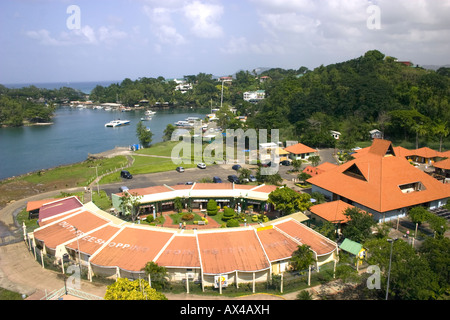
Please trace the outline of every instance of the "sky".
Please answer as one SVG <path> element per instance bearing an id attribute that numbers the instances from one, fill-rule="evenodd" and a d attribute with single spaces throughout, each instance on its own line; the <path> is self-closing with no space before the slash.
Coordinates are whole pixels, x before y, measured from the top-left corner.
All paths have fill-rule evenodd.
<path id="1" fill-rule="evenodd" d="M 450 65 L 450 0 L 183 0 L 1 0 L 0 5 L 0 84 L 123 80 L 127 78 L 154 77 L 175 78 L 202 73 L 224 76 L 243 70 L 251 71 L 257 68 L 272 68 L 297 69 L 304 65 L 311 70 L 317 67 L 345 61 L 361 56 L 367 51 L 376 49 L 387 55 L 422 65 Z"/>

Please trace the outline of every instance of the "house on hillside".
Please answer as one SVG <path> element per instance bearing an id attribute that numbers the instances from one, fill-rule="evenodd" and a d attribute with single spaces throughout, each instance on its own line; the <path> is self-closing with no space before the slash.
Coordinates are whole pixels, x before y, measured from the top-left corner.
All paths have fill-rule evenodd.
<path id="1" fill-rule="evenodd" d="M 243 93 L 243 98 L 244 100 L 249 102 L 256 103 L 264 99 L 265 99 L 265 90 L 259 90 L 255 91 L 248 91 Z"/>
<path id="2" fill-rule="evenodd" d="M 370 137 L 372 139 L 383 139 L 383 134 L 380 130 L 376 129 L 372 129 L 374 130 L 369 131 Z"/>
<path id="3" fill-rule="evenodd" d="M 386 140 L 374 139 L 372 146 L 353 160 L 347 162 L 334 169 L 315 176 L 306 181 L 312 185 L 312 192 L 320 192 L 331 201 L 341 200 L 372 214 L 375 220 L 379 222 L 395 219 L 406 214 L 409 208 L 419 205 L 422 205 L 429 209 L 433 209 L 443 206 L 450 196 L 450 187 L 443 187 L 443 184 L 421 170 L 410 164 L 405 158 L 397 156 L 391 142 Z"/>
<path id="4" fill-rule="evenodd" d="M 311 156 L 316 155 L 314 154 L 318 151 L 305 145 L 301 143 L 297 143 L 297 144 L 289 146 L 284 149 L 285 151 L 289 152 L 289 158 L 292 160 L 306 160 Z"/>

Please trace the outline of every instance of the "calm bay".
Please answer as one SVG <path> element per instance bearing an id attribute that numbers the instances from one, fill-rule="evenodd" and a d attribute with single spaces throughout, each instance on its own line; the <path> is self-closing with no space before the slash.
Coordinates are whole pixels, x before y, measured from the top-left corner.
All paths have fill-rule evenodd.
<path id="1" fill-rule="evenodd" d="M 91 154 L 99 153 L 119 147 L 125 147 L 139 143 L 136 134 L 136 125 L 144 115 L 144 110 L 139 110 L 126 112 L 114 111 L 108 111 L 100 109 L 60 107 L 55 111 L 55 115 L 52 125 L 38 126 L 30 126 L 15 128 L 0 128 L 0 180 L 30 172 L 83 161 Z M 151 120 L 142 122 L 153 132 L 153 143 L 161 142 L 163 134 L 167 124 L 173 124 L 180 120 L 184 120 L 188 117 L 198 117 L 203 119 L 210 109 L 201 109 L 175 108 L 171 109 L 158 110 Z M 105 123 L 117 119 L 130 120 L 131 124 L 123 127 L 109 128 L 105 127 Z"/>

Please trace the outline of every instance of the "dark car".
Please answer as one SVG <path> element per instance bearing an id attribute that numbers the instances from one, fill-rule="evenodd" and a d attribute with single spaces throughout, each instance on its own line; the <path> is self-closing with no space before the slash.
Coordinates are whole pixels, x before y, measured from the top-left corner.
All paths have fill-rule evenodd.
<path id="1" fill-rule="evenodd" d="M 240 165 L 236 164 L 237 165 L 233 165 L 232 168 L 232 169 L 237 171 L 242 167 Z"/>
<path id="2" fill-rule="evenodd" d="M 228 177 L 228 181 L 232 182 L 233 183 L 239 184 L 239 178 L 235 175 L 229 175 Z"/>
<path id="3" fill-rule="evenodd" d="M 213 182 L 216 183 L 222 183 L 222 182 L 221 178 L 220 178 L 216 176 L 214 177 L 213 178 Z"/>
<path id="4" fill-rule="evenodd" d="M 183 167 L 178 167 L 177 166 L 176 171 L 181 173 L 185 171 Z"/>
<path id="5" fill-rule="evenodd" d="M 122 170 L 120 175 L 122 179 L 123 178 L 128 179 L 132 179 L 132 175 L 127 171 L 126 170 Z"/>
<path id="6" fill-rule="evenodd" d="M 280 165 L 286 166 L 290 166 L 291 164 L 292 163 L 288 160 L 284 160 L 280 162 Z"/>

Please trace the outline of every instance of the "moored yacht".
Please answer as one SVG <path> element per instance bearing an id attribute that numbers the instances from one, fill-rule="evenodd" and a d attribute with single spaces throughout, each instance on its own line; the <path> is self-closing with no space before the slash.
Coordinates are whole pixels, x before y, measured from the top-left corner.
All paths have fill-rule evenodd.
<path id="1" fill-rule="evenodd" d="M 122 126 L 130 124 L 130 121 L 128 120 L 121 120 L 120 119 L 111 121 L 110 122 L 105 124 L 105 127 L 113 127 Z"/>

